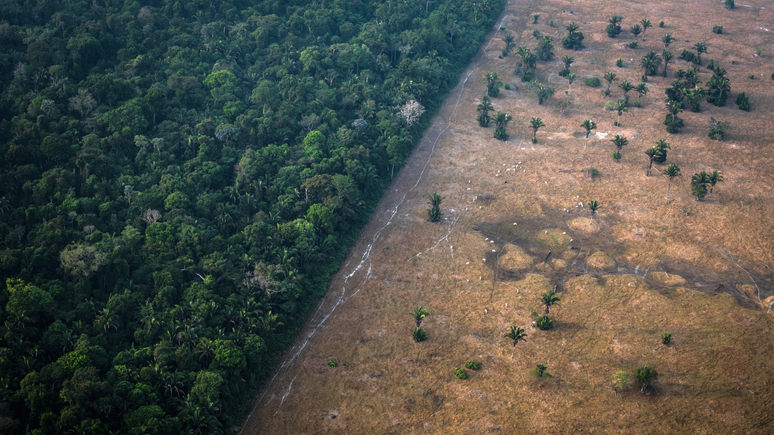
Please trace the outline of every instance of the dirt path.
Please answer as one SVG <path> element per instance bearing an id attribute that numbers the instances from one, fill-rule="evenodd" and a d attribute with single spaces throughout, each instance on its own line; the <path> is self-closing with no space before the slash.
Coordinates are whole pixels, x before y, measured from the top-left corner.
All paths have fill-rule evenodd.
<path id="1" fill-rule="evenodd" d="M 646 49 L 658 49 L 659 34 L 668 31 L 683 40 L 706 40 L 715 60 L 728 67 L 732 83 L 758 95 L 753 113 L 709 106 L 700 114 L 683 113 L 687 125 L 680 135 L 667 137 L 662 127 L 661 95 L 673 78 L 651 78 L 643 105 L 622 117 L 623 128 L 611 125 L 616 117 L 603 109 L 607 97 L 581 83 L 586 76 L 601 77 L 620 56 L 640 57 L 645 50 L 623 54 L 620 47 L 632 37 L 611 41 L 603 33 L 606 15 L 648 16 L 655 25 L 667 9 L 630 3 L 623 15 L 615 2 L 531 2 L 509 3 L 499 24 L 515 34 L 517 45 L 534 46 L 533 29 L 554 37 L 557 59 L 568 53 L 559 47 L 564 25 L 573 20 L 581 24 L 587 48 L 573 54 L 578 79 L 566 95 L 558 60 L 538 64 L 538 77 L 558 91 L 551 101 L 539 106 L 530 90 L 513 75 L 516 55 L 500 58 L 502 32 L 493 32 L 379 205 L 319 307 L 256 404 L 241 433 L 451 433 L 499 431 L 506 433 L 576 432 L 639 433 L 647 426 L 655 433 L 672 433 L 679 427 L 689 432 L 746 430 L 758 434 L 772 411 L 774 387 L 755 380 L 774 377 L 774 364 L 765 356 L 774 351 L 772 318 L 757 303 L 773 293 L 774 222 L 774 193 L 758 186 L 770 185 L 774 153 L 762 137 L 774 135 L 766 116 L 774 106 L 774 92 L 761 80 L 744 82 L 748 70 L 731 65 L 745 46 L 774 42 L 767 33 L 741 34 L 742 24 L 723 22 L 729 36 L 707 40 L 702 27 L 722 10 L 697 9 L 693 2 L 669 6 L 684 11 L 668 15 L 673 22 L 696 23 L 697 29 L 650 29 L 641 42 Z M 492 101 L 496 109 L 513 114 L 508 142 L 493 140 L 492 130 L 477 127 L 475 109 L 484 90 L 479 77 L 494 70 L 514 88 Z M 530 326 L 530 311 L 541 311 L 540 294 L 557 289 L 562 303 L 550 312 L 557 324 L 551 332 L 528 328 L 528 341 L 514 348 L 501 336 L 510 325 Z M 665 201 L 666 180 L 643 174 L 648 160 L 642 151 L 662 137 L 673 143 L 668 161 L 683 168 L 683 179 L 673 182 L 672 199 Z M 634 392 L 613 396 L 608 379 L 617 370 L 633 371 L 646 363 L 660 372 L 657 392 L 647 397 Z M 707 202 L 694 202 L 686 185 L 693 171 L 721 169 L 727 180 Z M 703 136 L 708 116 L 730 120 L 735 127 L 726 143 L 711 142 Z M 430 339 L 420 344 L 410 340 L 414 324 L 408 313 L 416 306 L 426 306 L 432 314 L 422 323 Z M 439 225 L 426 222 L 427 195 L 436 191 L 443 196 L 444 219 Z M 624 134 L 631 140 L 620 163 L 610 160 L 613 134 Z M 585 149 L 579 126 L 584 118 L 598 121 L 598 134 Z M 455 380 L 452 372 L 472 359 L 483 364 L 466 382 Z M 539 362 L 548 363 L 551 380 L 533 380 L 528 370 Z M 533 145 L 527 120 L 540 116 L 546 124 Z M 616 72 L 632 81 L 641 74 L 634 61 Z M 766 23 L 769 13 L 749 10 L 739 19 Z M 592 222 L 584 203 L 597 198 L 603 206 Z M 666 329 L 675 335 L 675 345 L 661 347 L 658 335 Z M 584 169 L 596 166 L 602 176 L 590 180 Z M 531 25 L 532 14 L 541 14 L 540 25 Z"/>

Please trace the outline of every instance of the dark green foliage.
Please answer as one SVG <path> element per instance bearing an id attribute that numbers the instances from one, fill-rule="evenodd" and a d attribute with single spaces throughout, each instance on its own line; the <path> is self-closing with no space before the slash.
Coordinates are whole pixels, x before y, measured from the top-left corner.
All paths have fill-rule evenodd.
<path id="1" fill-rule="evenodd" d="M 620 25 L 623 18 L 619 16 L 613 16 L 608 20 L 610 24 L 609 23 L 605 29 L 607 34 L 610 38 L 614 38 L 621 33 L 622 29 Z"/>
<path id="2" fill-rule="evenodd" d="M 636 49 L 638 46 L 638 41 L 634 40 L 636 41 L 629 41 L 631 42 L 627 43 L 627 47 L 631 49 Z"/>
<path id="3" fill-rule="evenodd" d="M 663 332 L 661 335 L 662 344 L 667 345 L 667 346 L 671 343 L 672 339 L 672 334 L 668 332 Z"/>
<path id="4" fill-rule="evenodd" d="M 642 57 L 640 63 L 645 72 L 644 76 L 652 76 L 656 74 L 659 67 L 663 61 L 655 51 L 649 51 L 646 55 Z"/>
<path id="5" fill-rule="evenodd" d="M 548 61 L 554 59 L 553 47 L 552 43 L 553 39 L 549 36 L 544 36 L 540 39 L 536 48 L 536 54 L 539 60 L 544 61 Z"/>
<path id="6" fill-rule="evenodd" d="M 663 139 L 659 139 L 655 145 L 659 152 L 652 158 L 655 163 L 661 164 L 665 163 L 667 159 L 668 150 L 672 149 L 671 148 L 670 144 Z"/>
<path id="7" fill-rule="evenodd" d="M 412 331 L 412 336 L 415 342 L 421 342 L 426 340 L 427 339 L 427 335 L 423 328 L 419 328 L 421 327 L 417 327 Z"/>
<path id="8" fill-rule="evenodd" d="M 665 118 L 663 123 L 666 127 L 666 131 L 671 134 L 675 134 L 679 133 L 679 130 L 684 127 L 684 121 L 675 115 L 668 113 Z"/>
<path id="9" fill-rule="evenodd" d="M 520 341 L 526 341 L 526 337 L 527 335 L 523 329 L 515 325 L 510 327 L 504 336 L 512 340 L 514 348 L 518 343 Z"/>
<path id="10" fill-rule="evenodd" d="M 637 381 L 641 386 L 641 392 L 645 393 L 649 387 L 650 388 L 653 381 L 657 379 L 658 375 L 655 369 L 648 366 L 645 366 L 640 368 L 636 369 L 635 377 Z"/>
<path id="11" fill-rule="evenodd" d="M 632 34 L 636 37 L 641 33 L 645 31 L 644 30 L 640 25 L 641 24 L 635 24 L 629 28 Z"/>
<path id="12" fill-rule="evenodd" d="M 750 111 L 750 105 L 749 98 L 746 93 L 743 92 L 739 94 L 738 93 L 735 104 L 737 105 L 740 110 L 749 111 Z"/>
<path id="13" fill-rule="evenodd" d="M 468 376 L 464 370 L 459 368 L 455 368 L 454 372 L 454 376 L 459 379 L 462 380 L 468 379 Z"/>
<path id="14" fill-rule="evenodd" d="M 465 0 L 439 0 L 430 7 L 416 2 L 380 2 L 243 2 L 225 0 L 216 2 L 106 1 L 10 1 L 0 7 L 0 266 L 0 368 L 2 375 L 0 432 L 10 435 L 67 433 L 122 434 L 226 433 L 243 420 L 242 414 L 319 299 L 390 182 L 394 167 L 402 164 L 502 10 L 502 0 L 488 1 L 488 9 L 473 11 Z"/>
<path id="15" fill-rule="evenodd" d="M 619 66 L 619 68 L 623 67 L 623 60 L 622 58 L 618 58 L 615 63 L 618 68 Z"/>
<path id="16" fill-rule="evenodd" d="M 717 121 L 711 116 L 709 126 L 709 131 L 708 135 L 711 139 L 721 141 L 725 138 L 725 133 L 730 127 L 730 122 Z"/>
<path id="17" fill-rule="evenodd" d="M 429 203 L 431 204 L 431 208 L 427 210 L 428 212 L 428 221 L 433 222 L 439 222 L 442 216 L 440 205 L 444 199 L 436 191 L 434 193 L 428 196 Z M 419 326 L 419 324 L 416 325 Z"/>
<path id="18" fill-rule="evenodd" d="M 534 367 L 530 370 L 530 374 L 534 377 L 540 380 L 553 378 L 553 376 L 547 372 L 547 365 L 543 363 L 539 363 Z"/>
<path id="19" fill-rule="evenodd" d="M 509 135 L 506 128 L 499 127 L 495 129 L 493 136 L 494 138 L 502 141 L 506 141 L 509 137 Z"/>
<path id="20" fill-rule="evenodd" d="M 725 7 L 730 10 L 735 8 L 735 1 L 733 0 L 725 0 Z"/>
<path id="21" fill-rule="evenodd" d="M 554 327 L 553 322 L 553 321 L 549 316 L 545 315 L 540 315 L 536 320 L 536 326 L 541 330 L 548 330 Z"/>
<path id="22" fill-rule="evenodd" d="M 533 91 L 538 97 L 538 104 L 541 104 L 549 98 L 554 94 L 554 90 L 548 86 L 540 83 L 534 80 L 528 84 Z"/>
<path id="23" fill-rule="evenodd" d="M 617 151 L 614 151 L 611 156 L 617 162 L 619 162 L 622 157 L 621 153 Z"/>
<path id="24" fill-rule="evenodd" d="M 420 306 L 420 307 L 414 309 L 411 313 L 412 318 L 414 319 L 416 323 L 416 327 L 420 327 L 422 321 L 426 316 L 430 314 L 424 307 Z M 438 206 L 441 205 L 439 201 Z"/>
<path id="25" fill-rule="evenodd" d="M 665 27 L 665 23 L 663 20 L 659 22 L 659 26 L 660 28 L 664 28 Z"/>
<path id="26" fill-rule="evenodd" d="M 537 24 L 537 22 L 540 16 L 539 14 L 535 14 L 534 16 L 533 14 L 533 24 Z"/>
<path id="27" fill-rule="evenodd" d="M 327 363 L 328 366 L 332 368 L 336 368 L 338 365 L 338 363 L 334 360 L 329 360 Z"/>
<path id="28" fill-rule="evenodd" d="M 707 83 L 707 95 L 706 97 L 707 101 L 716 106 L 721 107 L 725 105 L 728 95 L 730 92 L 730 80 L 725 76 L 725 71 L 722 67 L 716 66 L 714 70 L 714 74 Z"/>
<path id="29" fill-rule="evenodd" d="M 596 77 L 590 77 L 585 79 L 584 78 L 584 82 L 587 86 L 594 87 L 599 87 L 601 84 L 600 79 Z"/>
<path id="30" fill-rule="evenodd" d="M 583 42 L 584 37 L 583 33 L 577 31 L 579 26 L 574 22 L 565 27 L 569 34 L 562 38 L 562 45 L 565 49 L 578 50 L 583 48 L 582 40 Z"/>
<path id="31" fill-rule="evenodd" d="M 487 127 L 491 121 L 491 117 L 489 115 L 490 111 L 494 110 L 493 106 L 487 94 L 482 97 L 482 103 L 478 105 L 477 109 L 478 113 L 477 119 L 481 127 Z"/>
<path id="32" fill-rule="evenodd" d="M 684 49 L 679 57 L 679 59 L 688 61 L 689 62 L 694 62 L 694 61 L 698 56 L 692 52 L 688 51 L 689 50 Z"/>
<path id="33" fill-rule="evenodd" d="M 465 363 L 465 368 L 473 370 L 479 370 L 480 368 L 480 364 L 477 362 L 471 361 L 469 361 Z"/>
<path id="34" fill-rule="evenodd" d="M 722 34 L 723 32 L 723 26 L 719 25 L 715 24 L 717 25 L 714 25 L 712 31 L 716 34 Z"/>
<path id="35" fill-rule="evenodd" d="M 569 68 L 565 68 L 561 70 L 558 73 L 559 76 L 564 78 L 565 77 L 572 72 L 570 70 Z"/>

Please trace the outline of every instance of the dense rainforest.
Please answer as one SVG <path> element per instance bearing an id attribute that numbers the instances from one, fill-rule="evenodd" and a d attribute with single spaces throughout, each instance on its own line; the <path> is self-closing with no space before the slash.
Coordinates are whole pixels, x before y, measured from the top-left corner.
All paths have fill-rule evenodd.
<path id="1" fill-rule="evenodd" d="M 229 433 L 242 419 L 249 402 L 326 287 L 391 178 L 491 28 L 502 7 L 501 0 L 333 0 L 317 2 L 297 0 L 162 0 L 124 1 L 0 0 L 0 314 L 0 432 L 6 434 Z"/>

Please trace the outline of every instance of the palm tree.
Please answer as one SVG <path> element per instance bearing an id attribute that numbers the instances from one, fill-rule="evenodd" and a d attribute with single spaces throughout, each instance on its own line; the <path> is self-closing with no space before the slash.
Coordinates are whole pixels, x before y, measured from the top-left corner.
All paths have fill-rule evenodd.
<path id="1" fill-rule="evenodd" d="M 629 28 L 632 34 L 636 37 L 645 30 L 638 24 L 635 24 Z"/>
<path id="2" fill-rule="evenodd" d="M 693 175 L 691 179 L 691 186 L 692 194 L 698 202 L 700 200 L 707 194 L 707 185 L 710 184 L 710 175 L 706 171 L 702 171 Z"/>
<path id="3" fill-rule="evenodd" d="M 496 127 L 494 134 L 494 138 L 504 141 L 508 139 L 508 135 L 506 127 L 508 123 L 512 118 L 508 113 L 502 112 L 495 112 L 494 120 Z"/>
<path id="4" fill-rule="evenodd" d="M 569 69 L 571 64 L 574 63 L 574 58 L 569 55 L 565 55 L 562 59 L 563 64 L 564 62 L 565 69 Z"/>
<path id="5" fill-rule="evenodd" d="M 648 387 L 650 387 L 653 380 L 654 380 L 658 377 L 658 373 L 652 368 L 648 366 L 644 366 L 636 369 L 636 377 L 637 381 L 641 384 L 641 392 L 645 393 Z"/>
<path id="6" fill-rule="evenodd" d="M 572 22 L 566 26 L 566 30 L 571 34 L 575 32 L 579 29 L 579 26 L 574 22 Z"/>
<path id="7" fill-rule="evenodd" d="M 674 164 L 670 164 L 665 170 L 664 168 L 663 174 L 667 176 L 669 181 L 668 184 L 667 198 L 669 198 L 671 185 L 671 181 L 676 177 L 681 175 L 680 170 L 678 166 Z"/>
<path id="8" fill-rule="evenodd" d="M 636 85 L 634 89 L 637 93 L 638 95 L 639 100 L 640 99 L 645 95 L 647 94 L 649 90 L 646 83 L 642 82 L 637 85 Z"/>
<path id="9" fill-rule="evenodd" d="M 593 218 L 599 208 L 601 207 L 597 200 L 591 200 L 585 205 L 587 205 L 591 213 L 591 220 L 593 220 Z"/>
<path id="10" fill-rule="evenodd" d="M 699 55 L 699 56 L 703 53 L 708 53 L 706 45 L 703 43 L 697 43 L 692 47 L 697 51 L 697 55 Z"/>
<path id="11" fill-rule="evenodd" d="M 543 303 L 545 307 L 545 314 L 549 314 L 550 308 L 553 305 L 557 305 L 561 300 L 556 296 L 555 292 L 549 292 L 547 293 L 543 293 L 541 297 Z"/>
<path id="12" fill-rule="evenodd" d="M 624 96 L 627 102 L 628 100 L 628 92 L 634 89 L 635 88 L 628 80 L 624 80 L 619 84 L 619 88 L 621 88 L 624 92 Z"/>
<path id="13" fill-rule="evenodd" d="M 513 341 L 513 346 L 515 347 L 519 341 L 526 341 L 526 337 L 527 335 L 523 329 L 518 326 L 513 325 L 509 329 L 505 336 Z"/>
<path id="14" fill-rule="evenodd" d="M 610 141 L 613 142 L 616 147 L 619 154 L 622 150 L 623 146 L 627 146 L 628 144 L 628 139 L 622 135 L 617 135 Z"/>
<path id="15" fill-rule="evenodd" d="M 607 82 L 608 84 L 607 91 L 609 92 L 612 82 L 616 80 L 616 74 L 612 72 L 606 72 L 603 77 Z"/>
<path id="16" fill-rule="evenodd" d="M 502 38 L 506 45 L 505 50 L 504 48 L 503 53 L 506 54 L 506 55 L 510 53 L 514 44 L 515 36 L 509 32 L 507 32 Z"/>
<path id="17" fill-rule="evenodd" d="M 671 148 L 670 144 L 663 139 L 661 139 L 656 142 L 656 146 L 659 150 L 659 154 L 653 159 L 657 163 L 664 163 L 667 158 L 667 150 L 670 150 Z"/>
<path id="18" fill-rule="evenodd" d="M 431 207 L 428 211 L 429 221 L 432 222 L 436 222 L 440 221 L 442 214 L 440 206 L 444 198 L 440 196 L 437 192 L 433 192 L 433 194 L 429 195 L 428 198 Z"/>
<path id="19" fill-rule="evenodd" d="M 642 29 L 643 34 L 644 34 L 646 30 L 652 26 L 651 21 L 650 23 L 649 19 L 643 19 L 641 20 L 643 31 Z"/>
<path id="20" fill-rule="evenodd" d="M 540 128 L 545 127 L 545 125 L 542 121 L 542 119 L 538 117 L 538 118 L 533 117 L 530 121 L 530 125 L 533 130 L 533 137 L 532 141 L 533 143 L 537 143 L 536 134 Z"/>
<path id="21" fill-rule="evenodd" d="M 585 119 L 581 125 L 586 131 L 585 137 L 586 139 L 586 144 L 590 134 L 591 130 L 596 129 L 597 127 L 596 123 L 594 121 L 590 120 L 586 120 Z"/>
<path id="22" fill-rule="evenodd" d="M 713 190 L 714 190 L 715 185 L 720 182 L 724 182 L 724 179 L 720 171 L 715 170 L 710 176 L 709 180 L 710 186 L 710 194 L 711 196 Z"/>
<path id="23" fill-rule="evenodd" d="M 667 33 L 662 37 L 661 41 L 665 44 L 665 48 L 669 48 L 668 47 L 675 39 L 672 35 Z"/>
<path id="24" fill-rule="evenodd" d="M 576 77 L 576 74 L 575 74 L 571 72 L 567 74 L 566 74 L 565 78 L 569 81 L 568 92 L 569 93 L 570 88 L 572 84 Z"/>
<path id="25" fill-rule="evenodd" d="M 411 315 L 414 319 L 416 323 L 416 327 L 419 328 L 423 319 L 428 315 L 430 314 L 424 307 L 420 306 L 421 307 L 416 308 L 412 311 Z"/>
<path id="26" fill-rule="evenodd" d="M 488 115 L 489 111 L 493 111 L 494 109 L 492 104 L 488 95 L 485 94 L 482 99 L 482 103 L 478 105 L 477 110 L 479 113 L 478 118 L 479 126 L 484 127 L 488 126 L 491 120 L 490 116 Z"/>
<path id="27" fill-rule="evenodd" d="M 551 376 L 545 372 L 547 368 L 547 365 L 543 363 L 540 363 L 536 365 L 535 369 L 536 373 L 539 378 L 542 378 L 545 373 L 549 378 Z"/>
<path id="28" fill-rule="evenodd" d="M 673 58 L 673 55 L 671 51 L 665 49 L 665 50 L 662 51 L 662 57 L 664 61 L 664 70 L 662 74 L 663 77 L 666 77 L 667 73 L 668 62 Z"/>
<path id="29" fill-rule="evenodd" d="M 616 102 L 615 109 L 618 114 L 618 126 L 620 126 L 620 116 L 621 116 L 623 112 L 628 112 L 628 103 L 626 99 L 620 99 Z"/>
<path id="30" fill-rule="evenodd" d="M 645 76 L 652 76 L 656 74 L 658 66 L 661 64 L 661 59 L 655 51 L 651 51 L 641 58 L 641 65 L 645 71 Z"/>
<path id="31" fill-rule="evenodd" d="M 654 158 L 660 153 L 660 149 L 656 146 L 652 146 L 645 151 L 645 153 L 649 158 L 649 164 L 647 170 L 647 174 L 650 175 L 650 173 L 652 166 Z"/>
<path id="32" fill-rule="evenodd" d="M 491 97 L 497 97 L 499 94 L 499 87 L 502 86 L 502 82 L 499 79 L 499 74 L 496 72 L 488 72 L 483 75 L 482 83 L 485 83 L 487 86 L 487 94 Z"/>

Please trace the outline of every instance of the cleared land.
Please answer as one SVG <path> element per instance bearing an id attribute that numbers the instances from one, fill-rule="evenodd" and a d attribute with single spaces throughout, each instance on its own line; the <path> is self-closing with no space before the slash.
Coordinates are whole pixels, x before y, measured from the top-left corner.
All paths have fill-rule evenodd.
<path id="1" fill-rule="evenodd" d="M 558 91 L 543 106 L 513 72 L 518 56 L 500 57 L 503 31 L 495 31 L 454 92 L 378 209 L 320 307 L 262 395 L 242 433 L 601 433 L 770 433 L 774 420 L 774 315 L 766 310 L 774 289 L 774 196 L 772 192 L 774 81 L 774 14 L 766 1 L 748 1 L 727 12 L 721 2 L 686 2 L 538 1 L 508 4 L 501 26 L 515 35 L 517 45 L 536 46 L 533 29 L 554 37 L 557 59 L 568 53 L 576 59 L 571 69 L 579 77 L 567 94 L 559 60 L 538 63 L 538 78 Z M 636 84 L 642 74 L 638 59 L 650 50 L 662 51 L 665 32 L 678 39 L 669 48 L 675 55 L 701 41 L 708 45 L 703 64 L 712 59 L 727 69 L 733 91 L 725 108 L 702 103 L 702 113 L 682 112 L 686 125 L 678 135 L 668 135 L 663 127 L 665 90 L 686 62 L 673 59 L 668 78 L 652 77 L 641 108 L 632 107 L 615 128 L 616 113 L 604 110 L 604 103 L 623 94 L 616 87 L 607 98 L 600 88 L 585 87 L 581 79 L 611 71 Z M 475 109 L 484 91 L 481 75 L 493 70 L 518 90 L 503 90 L 493 106 L 514 116 L 507 143 L 492 139 L 493 128 L 479 128 Z M 660 373 L 652 394 L 640 394 L 637 388 L 615 395 L 609 377 L 618 370 L 633 371 L 648 363 Z M 672 198 L 666 199 L 667 182 L 657 166 L 648 178 L 646 149 L 662 138 L 672 144 L 667 163 L 679 164 L 683 175 L 672 183 Z M 726 179 L 704 202 L 692 200 L 689 184 L 692 173 L 719 169 Z M 551 311 L 557 326 L 548 332 L 531 328 L 530 311 L 541 311 L 540 294 L 556 289 L 562 303 Z M 565 25 L 575 21 L 585 36 L 585 49 L 574 53 L 560 48 Z M 413 343 L 411 309 L 424 305 L 431 313 L 423 322 L 429 341 Z M 426 223 L 427 195 L 435 191 L 444 196 L 442 224 Z M 709 117 L 732 123 L 725 142 L 707 138 Z M 655 25 L 638 38 L 639 49 L 624 47 L 634 38 L 627 28 L 645 17 Z M 514 347 L 502 334 L 513 324 L 527 328 L 527 341 Z M 620 164 L 611 159 L 613 135 L 624 134 L 629 140 Z M 613 40 L 603 32 L 611 15 L 622 15 L 624 32 Z M 539 386 L 527 372 L 538 363 L 546 363 L 553 378 Z M 599 135 L 585 146 L 580 125 L 585 118 L 597 121 Z M 481 362 L 480 371 L 467 370 L 470 379 L 458 381 L 452 373 L 468 361 Z M 733 103 L 738 91 L 751 95 L 752 112 L 739 111 Z M 546 125 L 531 144 L 530 117 L 541 117 Z M 587 208 L 575 207 L 594 198 L 602 207 L 592 223 Z M 673 345 L 660 345 L 662 331 L 673 333 Z M 595 166 L 601 175 L 591 180 L 583 170 Z M 699 77 L 706 83 L 711 73 L 703 66 Z M 711 33 L 713 24 L 723 25 L 723 35 Z M 541 14 L 538 25 L 531 24 L 533 14 Z"/>

